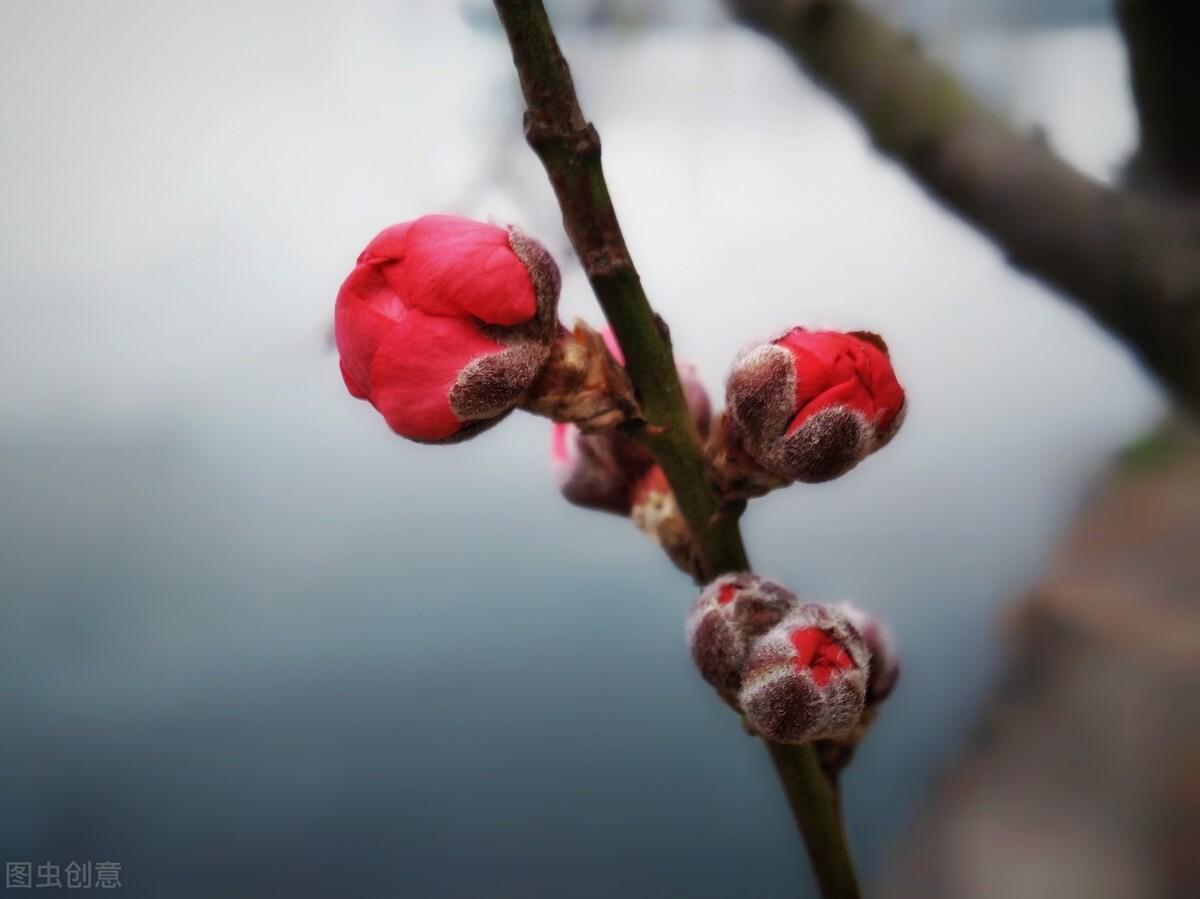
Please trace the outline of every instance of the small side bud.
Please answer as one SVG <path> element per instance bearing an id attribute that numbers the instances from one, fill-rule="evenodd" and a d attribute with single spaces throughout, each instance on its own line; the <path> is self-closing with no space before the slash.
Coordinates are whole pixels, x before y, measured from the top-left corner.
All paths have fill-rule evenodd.
<path id="1" fill-rule="evenodd" d="M 736 360 L 727 382 L 727 427 L 734 444 L 777 481 L 821 482 L 841 476 L 892 438 L 901 422 L 906 397 L 893 371 L 883 339 L 868 332 L 810 331 L 797 326 L 776 339 L 747 348 Z"/>
<path id="2" fill-rule="evenodd" d="M 654 466 L 634 485 L 631 496 L 630 517 L 636 527 L 655 540 L 677 567 L 686 573 L 695 576 L 697 560 L 687 524 L 681 512 L 665 475 L 661 468 Z"/>
<path id="3" fill-rule="evenodd" d="M 721 576 L 706 586 L 694 604 L 688 616 L 685 631 L 691 655 L 704 680 L 714 687 L 727 701 L 736 706 L 736 697 L 742 685 L 742 671 L 750 654 L 754 641 L 780 623 L 800 603 L 795 595 L 778 583 L 751 573 L 738 573 Z"/>
<path id="4" fill-rule="evenodd" d="M 615 395 L 628 388 L 621 350 L 611 330 L 596 332 L 582 322 L 556 343 L 554 355 L 524 408 L 557 419 L 552 431 L 551 462 L 562 495 L 573 505 L 630 516 L 635 487 L 654 468 L 654 460 L 647 448 L 619 427 L 635 420 L 609 402 L 614 385 L 620 388 Z M 678 370 L 685 397 L 700 434 L 706 435 L 710 426 L 711 404 L 693 365 L 681 361 Z M 654 495 L 655 480 L 646 481 L 646 497 Z"/>
<path id="5" fill-rule="evenodd" d="M 770 741 L 793 744 L 846 735 L 856 726 L 864 711 L 869 655 L 865 642 L 841 612 L 823 606 L 807 603 L 799 606 L 754 644 L 745 667 L 739 701 L 748 725 Z"/>
<path id="6" fill-rule="evenodd" d="M 682 361 L 677 363 L 677 370 L 685 400 L 693 420 L 702 439 L 708 438 L 712 423 L 712 408 L 708 393 L 701 380 L 696 366 L 690 362 Z"/>
<path id="7" fill-rule="evenodd" d="M 877 705 L 886 699 L 894 689 L 900 674 L 900 662 L 895 643 L 888 629 L 874 616 L 850 602 L 838 604 L 837 609 L 847 618 L 866 644 L 870 656 L 866 698 L 867 705 Z"/>
<path id="8" fill-rule="evenodd" d="M 654 465 L 653 457 L 645 447 L 618 431 L 593 434 L 582 433 L 576 425 L 568 423 L 555 423 L 552 430 L 551 459 L 555 479 L 564 498 L 574 505 L 624 516 L 630 514 L 633 487 Z"/>

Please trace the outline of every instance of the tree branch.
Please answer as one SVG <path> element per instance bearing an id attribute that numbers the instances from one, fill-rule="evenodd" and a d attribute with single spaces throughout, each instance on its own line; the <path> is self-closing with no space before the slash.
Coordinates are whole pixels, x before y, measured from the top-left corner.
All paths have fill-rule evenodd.
<path id="1" fill-rule="evenodd" d="M 1180 3 L 1175 0 L 1116 0 L 1117 17 L 1128 51 L 1131 87 L 1139 122 L 1140 142 L 1128 172 L 1131 182 L 1146 189 L 1195 193 L 1200 192 L 1200 117 L 1195 113 L 1200 107 L 1200 80 L 1195 49 L 1196 34 L 1200 26 L 1200 10 L 1193 3 Z"/>
<path id="2" fill-rule="evenodd" d="M 715 491 L 705 455 L 681 389 L 665 323 L 652 310 L 622 236 L 601 167 L 599 135 L 581 112 L 567 63 L 561 53 L 541 0 L 494 0 L 508 38 L 527 107 L 524 127 L 529 143 L 543 163 L 556 194 L 567 233 L 625 356 L 625 365 L 646 421 L 634 434 L 649 447 L 670 483 L 697 550 L 697 578 L 706 582 L 721 573 L 748 570 L 750 565 L 743 545 L 736 512 L 723 507 Z M 812 865 L 824 895 L 833 899 L 854 899 L 859 895 L 838 809 L 836 788 L 822 771 L 812 746 L 767 745 L 810 853 Z"/>
<path id="3" fill-rule="evenodd" d="M 1014 266 L 1066 294 L 1115 335 L 1123 339 L 1184 405 L 1200 411 L 1200 216 L 1195 208 L 1163 205 L 1139 194 L 1115 191 L 1083 175 L 1052 153 L 1042 142 L 1021 135 L 972 96 L 947 69 L 927 59 L 914 40 L 848 0 L 726 0 L 737 18 L 779 42 L 808 73 L 856 114 L 879 150 L 897 161 L 928 192 L 994 241 Z"/>

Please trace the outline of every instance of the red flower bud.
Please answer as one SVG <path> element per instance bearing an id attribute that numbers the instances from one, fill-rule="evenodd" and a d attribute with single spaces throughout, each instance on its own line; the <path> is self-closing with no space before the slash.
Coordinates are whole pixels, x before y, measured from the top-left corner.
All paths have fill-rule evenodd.
<path id="1" fill-rule="evenodd" d="M 800 602 L 791 592 L 776 582 L 751 573 L 741 573 L 720 576 L 704 589 L 690 611 L 686 625 L 686 636 L 692 657 L 703 678 L 733 704 L 741 684 L 742 672 L 755 640 L 776 626 Z"/>
<path id="2" fill-rule="evenodd" d="M 895 376 L 882 338 L 866 332 L 809 331 L 797 326 L 771 342 L 755 345 L 738 356 L 727 382 L 728 425 L 738 445 L 764 470 L 789 481 L 820 482 L 840 476 L 891 439 L 901 423 L 905 395 Z"/>
<path id="3" fill-rule="evenodd" d="M 754 644 L 744 669 L 739 701 L 748 724 L 769 740 L 782 743 L 800 743 L 848 734 L 863 715 L 869 657 L 865 642 L 840 612 L 815 604 L 802 604 Z"/>
<path id="4" fill-rule="evenodd" d="M 421 442 L 442 442 L 465 438 L 496 422 L 521 401 L 548 358 L 556 327 L 555 310 L 561 281 L 557 267 L 543 246 L 517 231 L 446 215 L 432 215 L 387 228 L 369 243 L 339 291 L 335 312 L 335 330 L 343 377 L 352 395 L 372 402 L 395 432 Z"/>
<path id="5" fill-rule="evenodd" d="M 877 619 L 869 613 L 848 602 L 837 605 L 837 610 L 847 618 L 866 644 L 870 657 L 866 701 L 869 705 L 879 704 L 889 696 L 899 679 L 900 669 L 899 658 L 893 638 L 887 628 Z"/>

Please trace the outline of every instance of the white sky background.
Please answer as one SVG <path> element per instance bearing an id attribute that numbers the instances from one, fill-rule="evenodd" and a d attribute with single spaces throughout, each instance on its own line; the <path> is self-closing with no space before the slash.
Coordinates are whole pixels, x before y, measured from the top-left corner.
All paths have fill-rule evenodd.
<path id="1" fill-rule="evenodd" d="M 244 390 L 274 370 L 280 358 L 312 350 L 328 323 L 333 293 L 361 244 L 386 223 L 438 209 L 519 220 L 561 249 L 563 238 L 539 168 L 516 134 L 512 71 L 500 40 L 464 25 L 455 4 L 331 3 L 177 4 L 49 2 L 0 6 L 0 114 L 8 125 L 0 152 L 2 279 L 6 317 L 0 413 L 9 418 L 134 416 L 224 383 Z M 1075 314 L 1005 268 L 986 244 L 928 203 L 901 173 L 876 161 L 851 122 L 797 75 L 781 54 L 746 33 L 689 31 L 603 41 L 573 31 L 567 40 L 588 111 L 602 129 L 609 181 L 652 300 L 673 324 L 680 350 L 698 357 L 714 388 L 740 343 L 793 320 L 876 328 L 889 337 L 917 409 L 953 410 L 962 427 L 986 429 L 998 419 L 1092 419 L 1100 402 L 1109 414 L 1147 401 L 1124 356 Z M 1130 145 L 1131 126 L 1118 43 L 1106 32 L 1086 31 L 968 49 L 977 75 L 1088 170 L 1104 175 Z M 564 310 L 597 316 L 585 284 L 569 276 Z"/>

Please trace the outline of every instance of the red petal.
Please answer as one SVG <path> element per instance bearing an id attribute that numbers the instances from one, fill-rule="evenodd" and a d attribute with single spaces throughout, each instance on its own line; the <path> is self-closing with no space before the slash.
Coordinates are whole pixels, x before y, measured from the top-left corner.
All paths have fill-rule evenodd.
<path id="1" fill-rule="evenodd" d="M 335 338 L 348 384 L 353 383 L 362 394 L 370 393 L 370 370 L 377 350 L 398 320 L 404 317 L 404 309 L 375 266 L 359 265 L 348 276 L 339 291 L 335 307 Z"/>
<path id="2" fill-rule="evenodd" d="M 806 668 L 810 666 L 821 643 L 825 638 L 824 634 L 819 628 L 809 627 L 795 630 L 790 635 L 791 642 L 796 652 L 795 665 L 799 668 Z"/>
<path id="3" fill-rule="evenodd" d="M 383 230 L 374 238 L 370 242 L 358 257 L 358 264 L 380 263 L 396 261 L 403 258 L 405 254 L 405 239 L 409 230 L 415 222 L 410 221 L 393 225 Z"/>
<path id="4" fill-rule="evenodd" d="M 904 395 L 887 355 L 869 342 L 849 334 L 831 331 L 811 332 L 801 328 L 794 328 L 775 342 L 792 353 L 796 370 L 796 414 L 787 431 L 793 434 L 813 415 L 826 408 L 842 406 L 858 411 L 879 430 L 885 429 L 892 421 L 903 403 Z"/>
<path id="5" fill-rule="evenodd" d="M 473 316 L 490 324 L 511 325 L 531 320 L 536 311 L 536 298 L 529 274 L 509 245 L 508 232 L 498 227 L 455 216 L 433 215 L 384 230 L 364 251 L 363 258 L 380 262 L 385 277 L 406 306 L 441 316 Z"/>
<path id="6" fill-rule="evenodd" d="M 450 407 L 449 394 L 458 375 L 467 364 L 480 356 L 502 351 L 503 347 L 483 335 L 476 326 L 466 320 L 432 316 L 413 310 L 392 328 L 376 354 L 371 372 L 371 401 L 397 433 L 415 440 L 435 441 L 446 439 L 458 431 L 463 424 Z"/>
<path id="7" fill-rule="evenodd" d="M 832 670 L 854 668 L 855 664 L 847 651 L 835 638 L 825 631 L 816 627 L 808 627 L 795 630 L 788 635 L 796 653 L 793 662 L 795 668 L 809 670 L 816 686 L 824 686 L 830 679 Z"/>
<path id="8" fill-rule="evenodd" d="M 339 367 L 345 384 L 352 396 L 358 399 L 368 399 L 367 395 L 364 389 L 358 385 L 348 373 L 344 363 L 339 362 Z"/>
<path id="9" fill-rule="evenodd" d="M 553 463 L 564 467 L 569 466 L 573 463 L 574 454 L 573 450 L 577 429 L 574 425 L 562 422 L 555 422 L 552 427 L 551 459 Z"/>

